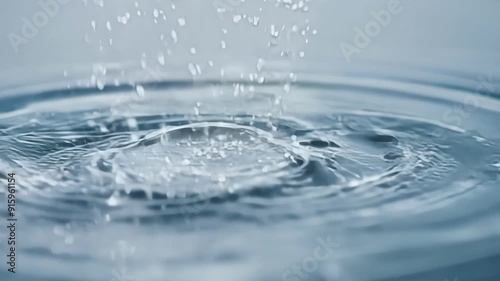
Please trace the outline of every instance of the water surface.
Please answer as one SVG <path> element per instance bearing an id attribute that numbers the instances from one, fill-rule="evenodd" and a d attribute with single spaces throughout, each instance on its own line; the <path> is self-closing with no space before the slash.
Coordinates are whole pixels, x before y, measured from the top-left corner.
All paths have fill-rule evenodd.
<path id="1" fill-rule="evenodd" d="M 436 69 L 418 70 L 407 68 L 380 68 L 379 75 L 365 72 L 320 74 L 302 71 L 292 73 L 275 71 L 261 79 L 251 76 L 195 79 L 183 77 L 143 79 L 145 73 L 109 69 L 101 83 L 75 74 L 63 79 L 6 86 L 2 89 L 0 113 L 0 166 L 3 171 L 15 172 L 18 181 L 19 251 L 19 276 L 27 280 L 137 280 L 399 280 L 498 280 L 499 274 L 495 266 L 500 260 L 499 196 L 496 189 L 500 181 L 500 154 L 498 125 L 500 104 L 497 88 L 478 87 L 482 82 L 475 74 L 450 72 Z M 312 255 L 320 240 L 334 242 L 333 253 L 326 260 L 313 262 L 309 271 L 305 260 Z M 297 267 L 303 272 L 293 275 Z"/>

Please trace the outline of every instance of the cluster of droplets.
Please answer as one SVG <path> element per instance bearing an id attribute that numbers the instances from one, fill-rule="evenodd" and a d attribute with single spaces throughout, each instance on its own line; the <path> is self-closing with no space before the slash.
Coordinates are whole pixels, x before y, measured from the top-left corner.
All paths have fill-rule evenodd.
<path id="1" fill-rule="evenodd" d="M 276 0 L 273 8 L 283 8 L 295 13 L 305 13 L 299 16 L 299 21 L 291 24 L 281 23 L 283 24 L 276 23 L 260 26 L 264 5 L 259 8 L 257 14 L 243 13 L 239 12 L 241 9 L 240 5 L 245 1 L 228 1 L 222 6 L 218 11 L 221 15 L 221 20 L 232 12 L 232 22 L 237 25 L 242 23 L 246 23 L 254 27 L 259 28 L 265 33 L 270 34 L 270 39 L 267 43 L 265 55 L 257 59 L 256 66 L 256 72 L 250 75 L 249 80 L 252 82 L 264 83 L 266 75 L 265 70 L 266 63 L 270 60 L 275 59 L 275 54 L 290 61 L 299 58 L 305 58 L 305 53 L 304 48 L 309 42 L 309 34 L 316 35 L 318 31 L 310 27 L 308 16 L 304 16 L 309 10 L 309 1 Z M 292 84 L 297 80 L 297 76 L 293 71 L 284 79 L 283 93 L 288 94 L 292 88 Z M 226 41 L 223 39 L 220 44 L 223 51 L 228 48 Z M 277 105 L 281 104 L 282 96 L 278 94 L 275 103 Z M 230 35 L 227 28 L 223 28 L 222 32 L 225 37 Z M 235 96 L 240 92 L 238 86 L 239 85 L 235 85 Z M 221 76 L 224 76 L 224 71 L 221 69 Z M 263 4 L 270 1 L 264 0 Z"/>
<path id="2" fill-rule="evenodd" d="M 146 18 L 151 16 L 154 23 L 158 25 L 161 21 L 166 22 L 172 27 L 167 36 L 163 31 L 159 37 L 162 46 L 166 46 L 167 47 L 165 51 L 158 52 L 157 60 L 160 65 L 165 65 L 168 57 L 174 53 L 168 46 L 175 44 L 179 41 L 179 29 L 186 26 L 187 22 L 185 18 L 179 17 L 175 20 L 175 24 L 172 24 L 171 20 L 171 16 L 167 16 L 167 13 L 171 14 L 175 14 L 176 6 L 172 3 L 170 6 L 170 12 L 159 8 L 154 8 L 150 10 L 146 8 L 142 8 L 139 1 L 135 1 L 133 10 L 116 15 L 116 20 L 109 19 L 104 22 L 98 22 L 95 20 L 91 20 L 89 24 L 89 31 L 85 33 L 84 40 L 87 44 L 98 43 L 98 49 L 101 53 L 105 51 L 107 46 L 113 46 L 113 32 L 115 29 L 115 25 L 127 25 L 135 19 L 141 17 Z M 142 68 L 146 68 L 145 54 L 143 54 L 140 59 L 140 64 Z M 99 7 L 104 7 L 104 1 L 94 1 L 94 4 Z M 103 38 L 102 35 L 98 35 L 97 33 L 102 31 L 107 32 L 106 38 Z M 88 1 L 84 1 L 85 6 L 89 5 Z"/>
<path id="3" fill-rule="evenodd" d="M 317 30 L 311 27 L 308 16 L 310 9 L 310 0 L 263 0 L 257 10 L 244 9 L 246 4 L 245 0 L 217 0 L 213 5 L 224 25 L 235 25 L 221 28 L 223 39 L 219 42 L 222 56 L 224 51 L 231 47 L 228 43 L 232 32 L 238 32 L 238 26 L 245 23 L 270 37 L 267 42 L 253 42 L 257 45 L 264 45 L 266 50 L 257 60 L 255 64 L 255 72 L 245 74 L 240 73 L 239 78 L 244 81 L 249 81 L 253 84 L 264 84 L 268 75 L 266 68 L 267 63 L 277 58 L 284 58 L 289 62 L 306 57 L 304 48 L 309 42 L 309 35 L 317 35 Z M 168 64 L 175 51 L 171 47 L 181 41 L 182 29 L 190 23 L 185 17 L 177 16 L 178 10 L 175 3 L 163 4 L 159 7 L 143 8 L 139 1 L 134 1 L 132 10 L 117 14 L 115 20 L 110 19 L 100 23 L 91 20 L 89 26 L 89 32 L 83 37 L 88 44 L 93 40 L 91 34 L 100 31 L 107 32 L 108 36 L 107 40 L 99 39 L 99 51 L 103 52 L 106 44 L 113 45 L 112 35 L 116 25 L 126 25 L 133 21 L 135 17 L 151 18 L 154 24 L 167 23 L 168 28 L 160 34 L 159 39 L 162 43 L 163 50 L 158 51 L 152 56 L 142 52 L 139 62 L 140 66 L 144 71 L 145 75 L 141 81 L 148 81 L 162 78 L 158 69 Z M 107 78 L 108 70 L 104 64 L 95 63 L 88 81 L 78 81 L 77 85 L 95 87 L 100 90 L 104 89 L 108 83 L 112 83 L 116 86 L 123 84 L 130 84 L 136 88 L 134 94 L 129 98 L 119 98 L 111 105 L 111 114 L 126 116 L 131 103 L 144 98 L 147 91 L 136 81 L 126 80 L 124 70 L 110 82 Z M 194 59 L 185 63 L 188 73 L 194 78 L 201 76 L 205 68 L 212 68 L 223 79 L 229 71 L 234 76 L 234 71 L 225 67 L 214 59 L 204 62 Z M 297 81 L 297 76 L 291 68 L 287 76 L 281 76 L 283 80 L 283 94 L 276 93 L 269 115 L 280 114 L 284 111 L 283 96 L 291 91 L 293 83 Z M 284 9 L 284 13 L 293 13 L 294 22 L 272 22 L 265 18 L 264 12 L 275 12 L 271 9 Z M 234 83 L 232 96 L 236 97 L 241 96 L 254 92 L 254 86 L 243 83 Z M 193 46 L 185 46 L 188 57 L 196 58 L 199 50 Z M 195 117 L 201 114 L 200 102 L 193 106 Z M 99 7 L 104 7 L 104 0 L 93 0 L 94 4 Z M 135 130 L 134 122 L 128 122 L 131 128 Z M 64 71 L 64 76 L 69 76 L 68 71 Z M 87 6 L 89 1 L 83 1 Z M 220 68 L 217 72 L 216 66 Z"/>

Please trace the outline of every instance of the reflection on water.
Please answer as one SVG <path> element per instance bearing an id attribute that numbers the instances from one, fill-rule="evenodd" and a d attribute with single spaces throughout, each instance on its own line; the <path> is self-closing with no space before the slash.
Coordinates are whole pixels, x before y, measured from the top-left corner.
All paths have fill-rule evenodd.
<path id="1" fill-rule="evenodd" d="M 11 106 L 1 108 L 1 170 L 15 171 L 19 182 L 18 207 L 23 224 L 19 254 L 24 265 L 21 276 L 43 280 L 163 280 L 235 279 L 250 280 L 443 280 L 461 276 L 459 280 L 495 280 L 499 275 L 491 264 L 498 263 L 500 231 L 495 223 L 500 215 L 495 189 L 500 177 L 500 152 L 495 121 L 499 115 L 498 93 L 420 83 L 400 78 L 363 79 L 363 75 L 320 77 L 298 74 L 289 85 L 269 79 L 264 82 L 245 80 L 166 80 L 131 84 L 127 82 L 107 84 L 100 90 L 96 87 L 76 86 L 35 91 L 26 90 L 4 98 Z M 451 90 L 458 101 L 445 98 Z M 83 265 L 90 270 L 74 275 Z"/>
<path id="2" fill-rule="evenodd" d="M 9 43 L 0 42 L 0 171 L 16 172 L 18 280 L 76 281 L 205 280 L 351 280 L 356 281 L 499 280 L 500 246 L 500 203 L 496 189 L 500 181 L 500 134 L 497 122 L 500 116 L 500 92 L 494 56 L 499 40 L 489 32 L 497 21 L 496 2 L 466 3 L 411 1 L 372 1 L 368 3 L 311 0 L 211 1 L 45 1 L 30 3 L 5 2 L 0 19 L 0 33 L 8 35 Z M 11 280 L 12 276 L 1 268 L 0 280 Z M 7 202 L 7 192 L 0 188 L 0 200 Z M 465 13 L 475 21 L 462 21 Z"/>

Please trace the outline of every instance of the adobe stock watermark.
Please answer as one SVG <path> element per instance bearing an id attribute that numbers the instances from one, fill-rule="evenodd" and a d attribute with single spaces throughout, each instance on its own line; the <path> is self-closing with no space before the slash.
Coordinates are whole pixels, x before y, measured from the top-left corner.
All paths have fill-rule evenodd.
<path id="1" fill-rule="evenodd" d="M 22 17 L 23 24 L 19 34 L 14 32 L 10 32 L 7 36 L 11 45 L 13 49 L 16 54 L 20 51 L 19 47 L 23 44 L 28 44 L 30 40 L 34 38 L 39 32 L 39 30 L 46 26 L 51 18 L 55 17 L 59 12 L 62 5 L 68 4 L 72 0 L 39 0 L 38 5 L 40 9 L 33 14 L 30 18 L 26 17 Z"/>
<path id="2" fill-rule="evenodd" d="M 379 11 L 371 11 L 370 13 L 373 19 L 365 24 L 364 29 L 362 29 L 356 26 L 354 29 L 355 33 L 353 40 L 353 45 L 346 42 L 341 42 L 339 46 L 344 56 L 348 63 L 352 63 L 352 56 L 355 54 L 360 54 L 362 50 L 368 47 L 374 38 L 381 34 L 383 28 L 387 27 L 392 22 L 393 16 L 398 15 L 404 10 L 403 6 L 399 0 L 390 0 L 387 4 L 386 8 Z"/>
<path id="3" fill-rule="evenodd" d="M 480 97 L 492 96 L 493 95 L 500 92 L 500 81 L 495 82 L 493 79 L 493 75 L 491 73 L 487 75 L 478 75 L 477 82 L 474 93 L 464 98 L 462 102 L 454 104 L 453 106 L 444 112 L 442 116 L 442 120 L 445 124 L 457 127 L 462 127 L 466 119 L 470 118 L 471 114 L 480 106 Z M 437 137 L 441 137 L 444 132 L 445 131 L 438 129 L 434 133 Z"/>
<path id="4" fill-rule="evenodd" d="M 115 262 L 116 267 L 111 270 L 112 277 L 109 281 L 138 281 L 136 277 L 128 272 L 127 267 L 127 258 L 135 253 L 135 247 L 131 246 L 124 240 L 117 241 L 118 248 L 111 251 L 111 260 Z"/>
<path id="5" fill-rule="evenodd" d="M 332 238 L 329 234 L 326 238 L 318 237 L 316 240 L 318 245 L 313 249 L 312 255 L 304 258 L 301 263 L 295 264 L 291 266 L 291 268 L 283 272 L 281 280 L 286 281 L 296 281 L 307 280 L 313 272 L 317 270 L 321 262 L 324 262 L 329 259 L 335 254 L 334 250 L 341 246 L 332 240 Z M 336 267 L 336 280 L 339 276 L 339 271 Z"/>
<path id="6" fill-rule="evenodd" d="M 180 212 L 183 216 L 185 223 L 189 225 L 192 225 L 196 228 L 196 223 L 192 224 L 192 218 L 200 213 L 207 208 L 210 203 L 211 199 L 218 196 L 221 196 L 221 192 L 219 188 L 205 188 L 199 196 L 191 198 L 191 202 L 187 204 L 183 205 L 178 208 Z"/>

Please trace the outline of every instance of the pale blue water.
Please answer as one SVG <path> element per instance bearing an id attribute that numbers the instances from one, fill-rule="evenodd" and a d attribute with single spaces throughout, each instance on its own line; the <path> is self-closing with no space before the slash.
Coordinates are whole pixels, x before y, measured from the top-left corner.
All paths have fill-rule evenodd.
<path id="1" fill-rule="evenodd" d="M 351 28 L 339 28 L 339 18 L 361 26 L 369 19 L 369 10 L 384 8 L 385 2 L 356 11 L 353 3 L 305 1 L 299 15 L 287 1 L 230 4 L 230 18 L 220 22 L 216 14 L 200 18 L 193 15 L 214 8 L 210 3 L 202 7 L 167 1 L 130 4 L 90 2 L 64 6 L 44 29 L 55 37 L 66 34 L 61 44 L 72 48 L 49 47 L 43 30 L 15 56 L 0 55 L 5 60 L 0 88 L 0 180 L 7 185 L 6 173 L 16 172 L 17 257 L 16 274 L 7 272 L 5 231 L 0 232 L 0 280 L 128 281 L 137 280 L 306 280 L 387 281 L 454 280 L 495 281 L 500 279 L 500 199 L 498 191 L 500 180 L 500 82 L 495 54 L 496 38 L 486 31 L 499 24 L 492 11 L 499 3 L 473 4 L 414 3 L 377 37 L 351 64 L 339 54 L 338 43 L 355 35 Z M 31 15 L 38 7 L 7 4 L 13 15 L 2 14 L 9 20 L 17 11 Z M 444 5 L 450 10 L 446 24 L 436 14 Z M 474 24 L 459 21 L 465 11 L 477 18 Z M 130 23 L 118 25 L 116 17 L 131 12 Z M 170 37 L 165 44 L 147 40 L 158 35 Z M 73 17 L 74 29 L 55 24 Z M 0 189 L 1 206 L 6 210 L 6 189 Z M 303 39 L 292 30 L 295 23 L 305 34 Z M 443 49 L 425 48 L 423 42 L 433 42 Z M 1 227 L 5 229 L 7 212 L 1 211 Z M 222 31 L 225 37 L 201 29 L 208 22 L 206 29 Z M 414 25 L 424 25 L 426 31 L 406 29 Z M 420 13 L 429 17 L 424 23 L 414 18 Z M 106 27 L 106 20 L 112 19 L 112 29 Z M 411 33 L 423 41 L 408 39 Z M 148 33 L 139 28 L 151 25 Z M 46 61 L 55 55 L 53 64 Z"/>
<path id="2" fill-rule="evenodd" d="M 18 232 L 20 275 L 39 280 L 112 280 L 114 270 L 125 268 L 139 280 L 197 280 L 201 275 L 216 280 L 227 275 L 240 280 L 286 280 L 285 271 L 312 253 L 317 238 L 327 237 L 336 243 L 334 254 L 308 275 L 311 280 L 437 280 L 459 276 L 461 280 L 496 280 L 500 232 L 496 222 L 500 215 L 497 190 L 500 174 L 500 149 L 498 145 L 498 93 L 467 89 L 467 78 L 460 78 L 464 86 L 456 87 L 398 79 L 356 76 L 321 76 L 304 73 L 293 84 L 290 94 L 279 99 L 276 94 L 283 91 L 282 82 L 269 80 L 265 83 L 215 80 L 196 81 L 168 80 L 131 85 L 107 86 L 101 91 L 91 87 L 51 88 L 43 91 L 14 89 L 2 101 L 11 105 L 1 107 L 2 171 L 15 171 L 18 181 L 18 211 L 22 227 Z M 459 101 L 443 98 L 448 91 L 460 96 Z M 90 270 L 72 273 L 85 267 Z"/>

